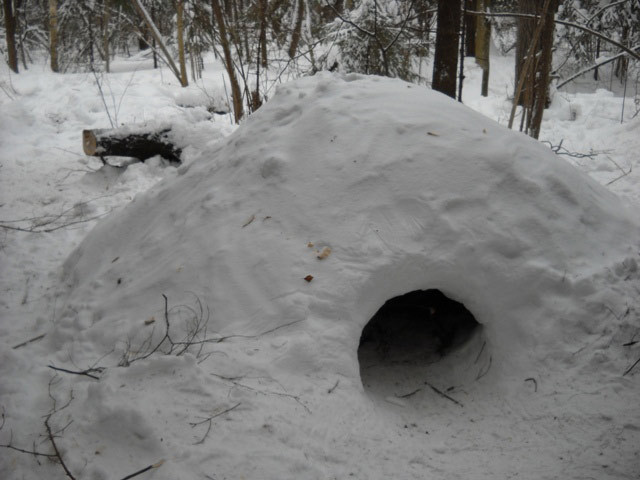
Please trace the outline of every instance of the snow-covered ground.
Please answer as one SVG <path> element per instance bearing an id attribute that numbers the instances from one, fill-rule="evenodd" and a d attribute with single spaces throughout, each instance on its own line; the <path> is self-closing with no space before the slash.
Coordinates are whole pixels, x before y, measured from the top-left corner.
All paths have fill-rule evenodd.
<path id="1" fill-rule="evenodd" d="M 0 224 L 49 233 L 2 229 L 0 240 L 0 405 L 3 415 L 0 445 L 51 454 L 43 417 L 55 409 L 50 421 L 66 464 L 76 478 L 120 478 L 161 460 L 166 461 L 138 478 L 280 479 L 285 478 L 637 478 L 640 459 L 639 367 L 622 376 L 640 356 L 639 189 L 640 116 L 620 124 L 621 99 L 601 90 L 593 94 L 557 94 L 543 124 L 542 140 L 591 157 L 553 156 L 547 149 L 425 89 L 390 80 L 319 75 L 288 86 L 235 133 L 227 116 L 208 113 L 225 101 L 221 66 L 209 63 L 203 82 L 184 91 L 169 74 L 149 69 L 149 61 L 137 59 L 116 63 L 112 75 L 55 75 L 38 66 L 15 77 L 2 66 L 0 109 Z M 435 351 L 390 363 L 388 353 L 357 351 L 362 328 L 387 299 L 410 291 L 435 287 L 466 305 L 483 326 L 441 360 Z M 81 130 L 108 127 L 113 123 L 172 122 L 186 145 L 183 167 L 175 168 L 157 159 L 116 169 L 82 154 Z M 479 70 L 468 62 L 465 104 L 503 124 L 509 116 L 512 58 L 493 58 L 490 97 L 479 97 Z M 0 478 L 65 478 L 62 466 L 9 448 L 0 449 Z M 91 374 L 100 379 L 53 371 L 48 365 Z M 171 320 L 171 342 L 163 339 L 166 318 Z M 181 354 L 190 333 L 193 346 Z M 596 180 L 579 174 L 567 161 Z"/>

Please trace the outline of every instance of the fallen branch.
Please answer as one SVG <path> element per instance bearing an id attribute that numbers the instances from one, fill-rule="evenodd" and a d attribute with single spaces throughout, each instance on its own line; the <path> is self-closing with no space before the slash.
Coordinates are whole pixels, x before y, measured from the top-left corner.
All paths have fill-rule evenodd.
<path id="1" fill-rule="evenodd" d="M 134 473 L 122 478 L 121 480 L 128 480 L 148 471 L 152 469 L 158 468 L 164 463 L 164 459 L 163 459 L 158 462 L 152 465 L 150 465 Z"/>
<path id="2" fill-rule="evenodd" d="M 633 365 L 626 370 L 623 374 L 623 376 L 625 376 L 631 372 L 640 362 L 640 358 L 638 358 Z"/>
<path id="3" fill-rule="evenodd" d="M 205 310 L 198 298 L 196 308 L 186 305 L 178 305 L 170 309 L 168 305 L 168 297 L 162 293 L 164 300 L 164 311 L 165 329 L 163 337 L 152 347 L 153 331 L 137 350 L 144 352 L 132 358 L 131 357 L 131 346 L 129 341 L 118 365 L 124 367 L 131 365 L 135 361 L 147 359 L 156 352 L 160 352 L 166 355 L 171 355 L 180 356 L 186 353 L 191 347 L 199 346 L 199 349 L 195 356 L 199 358 L 206 343 L 217 343 L 217 341 L 206 338 L 207 334 L 207 326 L 210 316 L 209 308 Z M 190 329 L 184 338 L 179 341 L 173 340 L 170 333 L 171 328 L 170 317 L 170 313 L 176 309 L 185 309 L 191 314 L 193 323 L 189 326 Z"/>
<path id="4" fill-rule="evenodd" d="M 575 158 L 588 158 L 592 159 L 601 154 L 606 154 L 611 152 L 609 151 L 596 151 L 592 150 L 588 153 L 572 152 L 562 146 L 564 139 L 561 139 L 558 145 L 554 145 L 548 141 L 542 141 L 541 143 L 547 144 L 552 151 L 558 155 L 564 155 Z"/>
<path id="5" fill-rule="evenodd" d="M 69 370 L 51 365 L 48 365 L 48 367 L 54 370 L 66 373 L 73 374 L 90 377 L 96 380 L 100 380 L 98 376 L 92 375 L 92 373 L 101 373 L 106 369 L 103 367 L 99 367 L 91 368 L 81 371 L 75 371 Z"/>
<path id="6" fill-rule="evenodd" d="M 62 455 L 61 454 L 55 441 L 55 437 L 50 426 L 49 421 L 51 417 L 57 411 L 55 410 L 48 414 L 45 418 L 44 424 L 47 431 L 48 438 L 55 452 L 55 456 L 60 464 L 64 470 L 66 475 L 72 480 L 76 480 L 65 463 Z"/>
<path id="7" fill-rule="evenodd" d="M 485 370 L 480 369 L 476 377 L 476 381 L 480 379 L 486 375 L 489 371 L 492 363 L 492 355 L 491 357 L 490 355 L 488 364 Z"/>
<path id="8" fill-rule="evenodd" d="M 433 391 L 445 398 L 460 406 L 461 407 L 463 407 L 463 404 L 450 396 L 433 385 L 429 382 L 425 380 L 424 384 L 429 386 Z M 412 394 L 416 392 L 411 393 Z"/>
<path id="9" fill-rule="evenodd" d="M 328 389 L 327 393 L 329 394 L 333 393 L 338 386 L 340 381 L 341 380 L 337 380 L 335 384 L 329 389 Z"/>
<path id="10" fill-rule="evenodd" d="M 192 445 L 203 444 L 209 433 L 212 427 L 212 420 L 217 417 L 221 416 L 232 411 L 242 404 L 239 401 L 236 405 L 216 414 L 209 417 L 199 422 L 189 423 L 192 428 L 205 423 L 209 423 L 207 429 L 203 437 L 197 442 Z"/>
<path id="11" fill-rule="evenodd" d="M 103 195 L 84 202 L 79 202 L 70 207 L 63 210 L 59 213 L 15 220 L 0 220 L 0 228 L 29 233 L 49 233 L 78 224 L 85 223 L 98 219 L 108 214 L 108 211 L 91 217 L 83 218 L 84 212 L 84 207 L 93 202 L 102 198 L 112 196 L 110 195 Z M 26 223 L 27 221 L 32 223 L 30 227 L 15 226 L 10 224 Z"/>
<path id="12" fill-rule="evenodd" d="M 39 340 L 40 340 L 46 336 L 46 334 L 42 334 L 35 337 L 21 343 L 12 347 L 12 349 L 17 349 Z"/>
<path id="13" fill-rule="evenodd" d="M 419 388 L 413 391 L 406 394 L 401 395 L 397 395 L 397 398 L 406 398 L 410 397 L 414 395 L 422 390 L 423 389 Z M 433 386 L 432 388 L 434 388 Z"/>

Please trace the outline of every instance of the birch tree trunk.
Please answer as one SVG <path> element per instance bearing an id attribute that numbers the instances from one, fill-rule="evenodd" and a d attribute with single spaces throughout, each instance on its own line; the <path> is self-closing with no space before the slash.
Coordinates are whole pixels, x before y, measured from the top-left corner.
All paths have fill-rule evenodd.
<path id="1" fill-rule="evenodd" d="M 177 36 L 178 50 L 180 73 L 180 79 L 182 87 L 188 86 L 188 82 L 185 57 L 184 36 L 184 0 L 177 0 L 176 4 L 177 22 Z"/>

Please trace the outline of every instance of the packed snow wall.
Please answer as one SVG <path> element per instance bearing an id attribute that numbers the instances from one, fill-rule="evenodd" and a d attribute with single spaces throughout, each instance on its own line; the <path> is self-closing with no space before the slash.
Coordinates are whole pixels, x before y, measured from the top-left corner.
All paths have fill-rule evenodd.
<path id="1" fill-rule="evenodd" d="M 511 131 L 426 88 L 391 79 L 353 75 L 318 74 L 280 87 L 276 96 L 215 149 L 177 170 L 177 174 L 98 225 L 64 265 L 67 299 L 57 321 L 55 340 L 61 348 L 69 343 L 97 344 L 102 352 L 124 341 L 145 338 L 143 319 L 163 317 L 163 295 L 167 295 L 169 307 L 196 301 L 211 311 L 208 332 L 215 336 L 259 337 L 270 332 L 249 363 L 294 375 L 323 375 L 335 371 L 359 384 L 357 350 L 364 327 L 387 300 L 417 290 L 436 289 L 468 308 L 482 328 L 484 354 L 497 376 L 505 364 L 512 373 L 528 369 L 534 362 L 549 362 L 560 368 L 576 359 L 567 355 L 567 344 L 579 343 L 612 320 L 603 305 L 622 288 L 611 285 L 637 278 L 638 221 L 618 198 L 530 138 Z"/>

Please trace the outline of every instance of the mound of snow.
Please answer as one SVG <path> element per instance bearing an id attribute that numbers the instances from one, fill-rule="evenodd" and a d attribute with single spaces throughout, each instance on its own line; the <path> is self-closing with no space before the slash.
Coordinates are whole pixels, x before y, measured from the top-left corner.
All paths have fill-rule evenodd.
<path id="1" fill-rule="evenodd" d="M 189 334 L 185 311 L 208 320 L 207 356 L 165 357 L 155 354 L 124 369 L 111 368 L 99 384 L 76 393 L 76 408 L 101 402 L 136 419 L 150 443 L 144 447 L 172 460 L 162 468 L 249 478 L 346 478 L 421 478 L 446 472 L 488 479 L 518 470 L 526 477 L 560 474 L 563 467 L 559 452 L 570 452 L 582 475 L 607 473 L 585 457 L 594 452 L 571 443 L 571 438 L 584 432 L 567 427 L 560 434 L 551 420 L 538 427 L 513 427 L 516 417 L 547 414 L 542 399 L 553 399 L 556 417 L 571 413 L 562 400 L 575 392 L 569 383 L 615 389 L 622 397 L 620 376 L 631 362 L 619 346 L 638 326 L 637 270 L 640 223 L 615 196 L 533 140 L 510 131 L 433 91 L 392 79 L 320 74 L 280 87 L 276 96 L 214 151 L 179 168 L 180 174 L 134 200 L 125 210 L 100 223 L 65 263 L 66 301 L 48 343 L 62 364 L 72 351 L 76 364 L 89 364 L 116 348 L 101 364 L 115 365 L 125 349 L 133 357 L 149 338 L 162 338 L 165 315 L 171 318 L 174 340 Z M 395 391 L 391 380 L 383 393 L 363 390 L 357 350 L 363 328 L 387 299 L 416 290 L 436 289 L 465 306 L 483 327 L 469 345 L 439 363 L 397 380 L 405 391 Z M 187 447 L 199 439 L 187 423 L 237 405 L 198 447 Z M 619 444 L 606 451 L 605 459 L 629 464 L 633 447 Z M 82 429 L 106 420 L 86 407 Z M 515 444 L 535 454 L 505 457 Z M 639 413 L 627 410 L 625 422 L 640 426 Z M 600 405 L 596 400 L 586 409 L 595 415 Z M 400 463 L 407 467 L 402 473 L 389 468 Z M 602 432 L 594 426 L 593 444 Z"/>

